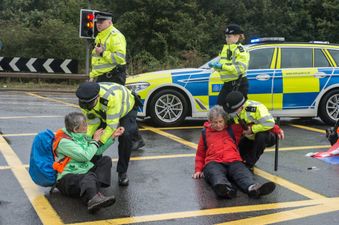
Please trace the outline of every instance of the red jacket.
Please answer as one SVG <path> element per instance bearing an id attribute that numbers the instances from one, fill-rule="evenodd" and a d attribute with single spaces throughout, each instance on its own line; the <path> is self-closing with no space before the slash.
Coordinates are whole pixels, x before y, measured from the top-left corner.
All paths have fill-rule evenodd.
<path id="1" fill-rule="evenodd" d="M 240 154 L 237 147 L 232 138 L 228 133 L 226 128 L 221 131 L 217 131 L 211 128 L 210 122 L 205 122 L 204 126 L 206 130 L 206 134 L 207 150 L 205 147 L 202 135 L 200 137 L 198 148 L 196 153 L 195 164 L 195 172 L 201 172 L 206 164 L 212 161 L 219 162 L 219 163 L 223 162 L 227 163 L 237 161 L 242 161 Z M 232 125 L 233 132 L 235 136 L 237 144 L 239 143 L 240 137 L 242 133 L 242 129 L 237 125 Z"/>

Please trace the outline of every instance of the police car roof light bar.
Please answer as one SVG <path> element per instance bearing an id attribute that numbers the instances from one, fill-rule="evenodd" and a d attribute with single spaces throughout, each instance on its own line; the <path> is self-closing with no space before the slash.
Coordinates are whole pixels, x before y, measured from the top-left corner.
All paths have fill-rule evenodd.
<path id="1" fill-rule="evenodd" d="M 251 38 L 250 43 L 254 44 L 255 43 L 273 42 L 284 42 L 285 40 L 285 38 L 283 37 L 265 37 L 261 38 L 258 38 L 252 39 Z"/>
<path id="2" fill-rule="evenodd" d="M 330 42 L 328 41 L 309 41 L 309 43 L 318 44 L 330 44 Z"/>

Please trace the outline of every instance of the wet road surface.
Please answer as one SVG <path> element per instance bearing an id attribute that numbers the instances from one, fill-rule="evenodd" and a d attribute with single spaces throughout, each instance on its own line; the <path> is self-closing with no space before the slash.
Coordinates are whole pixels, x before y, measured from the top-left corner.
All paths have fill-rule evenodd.
<path id="1" fill-rule="evenodd" d="M 77 224 L 81 225 L 100 224 L 224 224 L 322 224 L 339 224 L 339 166 L 328 164 L 316 159 L 305 157 L 307 152 L 326 151 L 330 146 L 324 135 L 324 129 L 329 127 L 316 119 L 307 120 L 281 119 L 281 127 L 285 130 L 286 139 L 280 142 L 278 171 L 274 171 L 274 149 L 267 149 L 257 164 L 255 171 L 257 182 L 274 181 L 278 186 L 272 194 L 257 200 L 249 198 L 239 190 L 235 199 L 218 199 L 204 180 L 195 180 L 191 178 L 194 168 L 194 158 L 203 120 L 187 120 L 183 126 L 168 128 L 154 127 L 147 121 L 140 121 L 141 133 L 146 143 L 144 149 L 133 152 L 128 172 L 131 184 L 127 187 L 118 187 L 116 170 L 117 151 L 116 144 L 104 154 L 111 156 L 113 161 L 112 176 L 112 186 L 103 190 L 103 194 L 114 194 L 118 201 L 111 207 L 103 209 L 95 214 L 88 214 L 86 206 L 78 199 L 72 199 L 63 196 L 57 191 L 49 195 L 49 189 L 36 186 L 31 180 L 28 173 L 29 154 L 32 141 L 36 133 L 47 128 L 55 131 L 63 126 L 63 116 L 72 111 L 79 111 L 75 95 L 67 93 L 51 93 L 7 92 L 1 91 L 0 96 L 0 128 L 4 135 L 0 137 L 0 225 L 27 224 Z"/>

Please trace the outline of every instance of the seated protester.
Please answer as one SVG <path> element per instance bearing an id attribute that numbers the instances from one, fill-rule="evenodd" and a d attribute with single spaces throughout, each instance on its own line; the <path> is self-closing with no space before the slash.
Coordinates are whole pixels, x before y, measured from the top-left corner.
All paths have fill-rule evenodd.
<path id="1" fill-rule="evenodd" d="M 268 182 L 261 185 L 254 182 L 253 174 L 247 169 L 243 162 L 234 139 L 233 129 L 226 124 L 226 114 L 222 107 L 217 105 L 209 110 L 208 121 L 204 125 L 205 132 L 202 133 L 199 142 L 195 160 L 195 172 L 192 177 L 196 179 L 204 177 L 207 183 L 211 185 L 217 196 L 224 198 L 232 198 L 236 197 L 236 190 L 228 180 L 231 179 L 250 197 L 255 198 L 259 198 L 260 196 L 270 194 L 275 188 L 275 184 L 272 182 Z"/>
<path id="2" fill-rule="evenodd" d="M 111 206 L 115 201 L 115 196 L 105 196 L 98 190 L 102 187 L 109 187 L 111 184 L 111 173 L 112 161 L 110 157 L 104 156 L 96 157 L 94 162 L 93 157 L 96 155 L 100 155 L 110 146 L 114 143 L 114 138 L 123 134 L 124 128 L 120 127 L 116 130 L 106 143 L 100 147 L 99 146 L 98 142 L 103 133 L 103 129 L 96 131 L 92 139 L 86 135 L 87 129 L 86 117 L 81 112 L 72 112 L 65 116 L 65 128 L 61 129 L 57 131 L 53 145 L 53 149 L 56 149 L 56 154 L 57 158 L 66 164 L 62 169 L 58 168 L 57 182 L 56 186 L 62 194 L 72 197 L 80 197 L 87 205 L 89 212 L 94 212 L 103 207 Z"/>
<path id="3" fill-rule="evenodd" d="M 241 155 L 247 167 L 252 168 L 263 153 L 265 148 L 273 146 L 276 142 L 276 134 L 279 139 L 284 139 L 284 131 L 277 125 L 275 125 L 275 120 L 266 107 L 262 103 L 250 100 L 246 100 L 242 93 L 237 91 L 234 91 L 226 96 L 224 108 L 231 120 L 236 124 L 240 124 L 243 129 L 243 136 L 238 145 Z"/>

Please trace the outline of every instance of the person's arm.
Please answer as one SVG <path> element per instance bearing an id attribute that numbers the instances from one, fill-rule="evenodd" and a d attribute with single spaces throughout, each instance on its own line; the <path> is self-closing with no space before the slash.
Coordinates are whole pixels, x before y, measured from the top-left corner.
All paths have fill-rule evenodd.
<path id="1" fill-rule="evenodd" d="M 202 136 L 201 134 L 199 141 L 197 150 L 195 160 L 195 173 L 191 176 L 195 179 L 197 179 L 203 177 L 203 173 L 202 172 L 205 162 L 206 153 L 207 149 L 205 149 L 204 141 Z"/>
<path id="2" fill-rule="evenodd" d="M 275 121 L 273 117 L 265 106 L 261 104 L 262 105 L 257 106 L 257 109 L 255 113 L 255 119 L 259 122 L 254 124 L 251 127 L 251 129 L 254 134 L 260 132 L 266 131 L 272 129 L 274 126 L 275 125 Z"/>
<path id="3" fill-rule="evenodd" d="M 104 145 L 100 146 L 97 151 L 96 154 L 97 155 L 101 155 L 105 151 L 115 142 L 115 138 L 121 136 L 124 132 L 125 129 L 122 127 L 118 127 L 115 131 L 112 136 L 112 138 L 109 138 Z"/>
<path id="4" fill-rule="evenodd" d="M 234 63 L 230 64 L 223 64 L 222 66 L 222 70 L 225 70 L 229 72 L 229 74 L 233 74 L 237 76 L 239 76 L 246 73 L 248 67 L 249 61 L 249 53 L 242 46 L 238 46 L 234 52 L 235 56 L 235 60 Z"/>
<path id="5" fill-rule="evenodd" d="M 109 47 L 102 52 L 102 56 L 105 60 L 111 64 L 116 65 L 122 65 L 126 64 L 126 42 L 124 37 L 121 33 L 115 32 L 117 33 L 113 33 L 110 37 Z"/>
<path id="6" fill-rule="evenodd" d="M 80 162 L 85 162 L 90 161 L 97 151 L 98 147 L 98 146 L 95 142 L 90 143 L 87 147 L 83 147 L 79 145 L 72 140 L 71 140 L 65 138 L 61 139 L 57 149 L 58 152 L 64 155 L 69 157 L 74 160 Z"/>

